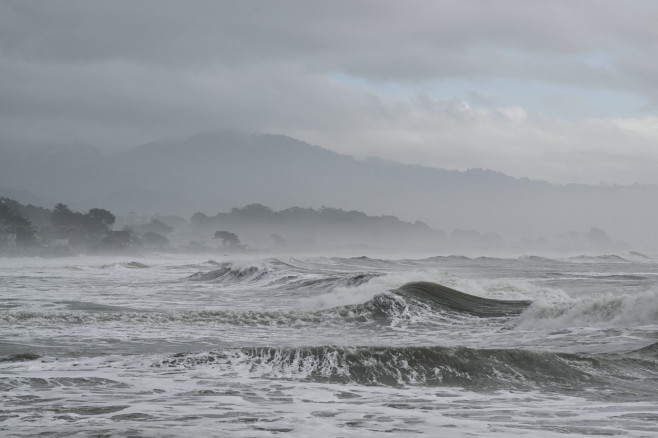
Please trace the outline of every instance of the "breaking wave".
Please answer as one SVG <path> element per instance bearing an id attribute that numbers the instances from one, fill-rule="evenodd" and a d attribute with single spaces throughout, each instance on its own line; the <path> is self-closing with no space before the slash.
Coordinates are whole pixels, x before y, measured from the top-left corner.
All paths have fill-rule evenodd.
<path id="1" fill-rule="evenodd" d="M 149 268 L 149 266 L 145 264 L 136 261 L 133 261 L 129 262 L 121 263 L 117 263 L 102 265 L 100 268 L 102 269 L 115 268 L 119 267 L 133 269 L 142 269 Z M 69 267 L 72 268 L 76 268 L 80 269 L 80 267 Z"/>
<path id="2" fill-rule="evenodd" d="M 340 322 L 380 323 L 389 324 L 392 320 L 407 319 L 427 322 L 433 316 L 461 318 L 465 316 L 488 317 L 505 317 L 518 315 L 530 305 L 530 301 L 508 301 L 485 298 L 467 294 L 432 282 L 411 282 L 391 291 L 381 292 L 361 303 L 340 305 L 331 308 L 281 311 L 198 310 L 175 312 L 115 311 L 90 312 L 70 311 L 35 312 L 27 311 L 12 311 L 0 312 L 0 321 L 11 323 L 42 322 L 56 322 L 68 324 L 84 324 L 106 322 L 166 324 L 175 322 L 198 323 L 208 323 L 253 326 L 260 325 L 281 326 L 305 323 L 314 324 Z M 347 284 L 358 285 L 368 281 L 372 277 L 361 274 L 337 280 L 333 279 L 331 284 Z M 229 268 L 227 272 L 242 273 Z"/>
<path id="3" fill-rule="evenodd" d="M 521 317 L 518 327 L 525 328 L 535 327 L 540 328 L 575 326 L 632 326 L 658 323 L 658 291 L 653 290 L 631 295 L 618 295 L 608 294 L 601 296 L 567 300 L 556 303 L 535 302 Z"/>
<path id="4" fill-rule="evenodd" d="M 190 281 L 211 282 L 226 286 L 258 283 L 261 287 L 284 287 L 288 289 L 329 289 L 341 286 L 351 287 L 358 286 L 370 280 L 383 274 L 374 272 L 333 274 L 310 277 L 306 275 L 301 275 L 297 272 L 292 272 L 268 265 L 239 267 L 229 263 L 221 263 L 218 268 L 207 272 L 197 272 L 185 278 Z M 280 266 L 284 263 L 277 261 L 273 261 Z"/>
<path id="5" fill-rule="evenodd" d="M 165 357 L 155 362 L 154 367 L 193 368 L 210 366 L 226 373 L 254 377 L 346 384 L 397 386 L 414 385 L 437 386 L 456 386 L 479 390 L 514 389 L 527 389 L 572 390 L 577 387 L 605 386 L 605 378 L 617 376 L 639 384 L 647 377 L 656 378 L 655 363 L 621 358 L 594 357 L 563 353 L 537 352 L 519 349 L 484 349 L 433 347 L 389 347 L 385 346 L 359 347 L 320 346 L 296 348 L 252 347 L 220 350 L 202 353 L 181 353 Z"/>
<path id="6" fill-rule="evenodd" d="M 657 360 L 658 360 L 658 342 L 657 342 L 645 347 L 631 352 L 635 355 L 642 357 L 651 358 Z"/>
<path id="7" fill-rule="evenodd" d="M 450 288 L 442 285 L 430 282 L 412 282 L 404 285 L 395 291 L 399 295 L 419 300 L 428 305 L 433 309 L 447 309 L 460 313 L 464 313 L 476 316 L 485 317 L 499 317 L 517 315 L 524 311 L 531 303 L 531 301 L 518 301 L 491 299 L 468 294 Z"/>
<path id="8" fill-rule="evenodd" d="M 231 263 L 222 263 L 219 268 L 208 272 L 197 272 L 186 278 L 195 281 L 213 281 L 225 283 L 243 283 L 256 281 L 268 275 L 269 271 L 267 268 L 258 266 L 251 266 L 239 268 L 234 268 Z"/>

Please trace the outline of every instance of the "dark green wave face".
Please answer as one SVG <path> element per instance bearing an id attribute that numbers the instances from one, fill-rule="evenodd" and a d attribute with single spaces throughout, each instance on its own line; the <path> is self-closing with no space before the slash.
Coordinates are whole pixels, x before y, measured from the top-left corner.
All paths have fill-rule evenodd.
<path id="1" fill-rule="evenodd" d="M 144 312 L 127 307 L 90 305 L 62 302 L 68 306 L 66 310 L 55 312 L 6 312 L 0 316 L 0 322 L 24 323 L 31 320 L 39 323 L 84 324 L 108 323 L 115 322 L 135 325 L 143 323 L 162 324 L 180 322 L 190 325 L 215 324 L 231 326 L 266 326 L 273 327 L 335 325 L 357 325 L 363 329 L 363 324 L 371 323 L 382 326 L 389 326 L 392 320 L 408 320 L 414 315 L 419 316 L 415 322 L 431 324 L 434 316 L 442 316 L 444 322 L 463 316 L 488 317 L 513 317 L 519 315 L 530 305 L 531 301 L 509 301 L 492 299 L 475 296 L 431 282 L 411 282 L 389 292 L 383 292 L 362 303 L 319 309 L 278 311 L 242 310 L 202 310 L 175 312 Z M 304 281 L 296 279 L 287 279 L 287 285 L 306 290 L 322 290 L 340 285 L 362 284 L 371 279 L 374 275 L 354 275 L 341 278 L 316 279 Z M 255 277 L 260 278 L 266 275 L 252 267 L 241 270 L 226 268 L 211 271 L 205 274 L 193 274 L 190 278 L 196 280 L 225 281 Z"/>
<path id="2" fill-rule="evenodd" d="M 500 317 L 517 315 L 523 312 L 531 303 L 531 301 L 515 301 L 499 300 L 480 297 L 461 292 L 442 285 L 430 282 L 414 282 L 408 283 L 393 291 L 394 292 L 406 298 L 411 298 L 422 301 L 435 309 L 448 309 L 457 312 L 464 313 L 481 317 Z"/>
<path id="3" fill-rule="evenodd" d="M 298 348 L 256 347 L 222 350 L 203 353 L 182 353 L 167 357 L 154 364 L 155 367 L 193 368 L 203 366 L 216 367 L 225 372 L 232 372 L 234 368 L 249 369 L 251 373 L 267 378 L 296 380 L 340 384 L 352 384 L 384 386 L 400 386 L 413 385 L 461 387 L 484 391 L 503 389 L 531 390 L 538 389 L 561 392 L 591 388 L 605 388 L 622 374 L 629 392 L 636 396 L 647 391 L 655 393 L 655 389 L 643 388 L 647 379 L 655 379 L 655 361 L 629 359 L 621 355 L 608 357 L 532 351 L 519 349 L 483 349 L 435 347 L 393 347 L 373 346 L 353 347 L 319 346 Z"/>
<path id="4" fill-rule="evenodd" d="M 631 356 L 638 356 L 644 358 L 653 359 L 658 360 L 658 341 L 646 347 L 631 352 Z M 658 371 L 658 364 L 657 369 Z"/>

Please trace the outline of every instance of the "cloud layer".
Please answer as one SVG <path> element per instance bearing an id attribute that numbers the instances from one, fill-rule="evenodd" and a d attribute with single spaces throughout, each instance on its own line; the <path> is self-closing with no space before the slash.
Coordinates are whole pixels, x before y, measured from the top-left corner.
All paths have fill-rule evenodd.
<path id="1" fill-rule="evenodd" d="M 371 156 L 447 168 L 488 167 L 514 175 L 560 182 L 658 182 L 658 110 L 658 5 L 651 2 L 573 1 L 538 2 L 390 1 L 275 2 L 59 1 L 10 1 L 0 4 L 0 145 L 71 144 L 121 149 L 160 138 L 225 128 L 281 133 L 360 157 Z"/>

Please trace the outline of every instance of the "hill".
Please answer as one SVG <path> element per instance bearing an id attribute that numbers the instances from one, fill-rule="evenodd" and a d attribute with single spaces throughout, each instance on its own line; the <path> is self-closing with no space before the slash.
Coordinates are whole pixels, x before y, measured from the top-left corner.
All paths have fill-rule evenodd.
<path id="1" fill-rule="evenodd" d="M 120 214 L 135 211 L 142 213 L 173 213 L 187 215 L 194 211 L 224 211 L 238 205 L 263 204 L 279 210 L 294 206 L 318 209 L 325 205 L 348 210 L 357 210 L 372 215 L 394 215 L 405 221 L 421 220 L 436 230 L 475 229 L 485 232 L 495 231 L 511 237 L 532 237 L 549 236 L 596 227 L 605 230 L 616 238 L 642 243 L 658 243 L 655 231 L 657 186 L 617 186 L 559 185 L 525 179 L 518 179 L 493 171 L 477 169 L 461 172 L 372 160 L 362 161 L 284 136 L 235 132 L 222 132 L 195 136 L 181 141 L 154 142 L 111 156 L 69 151 L 50 153 L 46 155 L 0 151 L 0 186 L 30 191 L 43 198 L 64 200 L 79 210 L 101 204 Z"/>

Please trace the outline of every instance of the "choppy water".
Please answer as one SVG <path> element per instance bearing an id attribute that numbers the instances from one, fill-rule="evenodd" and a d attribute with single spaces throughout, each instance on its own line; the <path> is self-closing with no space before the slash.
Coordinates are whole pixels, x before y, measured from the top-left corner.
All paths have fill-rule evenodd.
<path id="1" fill-rule="evenodd" d="M 658 436 L 658 260 L 631 255 L 561 259 L 530 257 L 509 259 L 445 257 L 422 259 L 323 258 L 291 259 L 220 259 L 221 263 L 194 257 L 30 259 L 0 259 L 0 436 L 267 436 L 285 433 L 296 436 L 416 436 Z"/>

